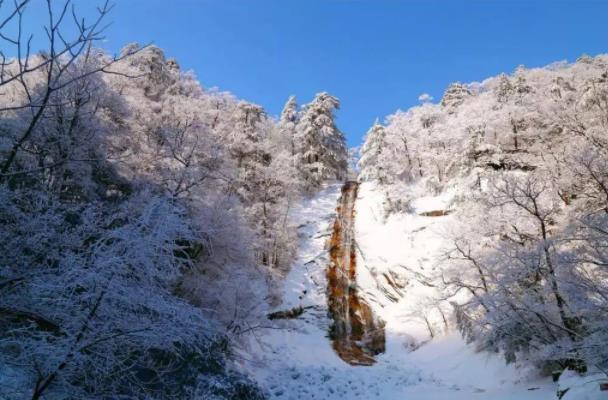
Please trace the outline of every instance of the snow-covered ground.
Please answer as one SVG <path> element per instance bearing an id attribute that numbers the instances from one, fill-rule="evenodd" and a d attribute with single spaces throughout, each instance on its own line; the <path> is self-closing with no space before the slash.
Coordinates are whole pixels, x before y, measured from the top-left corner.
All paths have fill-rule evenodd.
<path id="1" fill-rule="evenodd" d="M 464 343 L 457 332 L 444 332 L 439 314 L 425 299 L 433 293 L 434 288 L 423 285 L 416 279 L 419 274 L 435 267 L 435 260 L 441 252 L 447 227 L 452 216 L 436 217 L 417 216 L 419 212 L 439 209 L 446 206 L 450 199 L 449 195 L 432 198 L 422 198 L 413 202 L 413 212 L 394 215 L 385 220 L 382 210 L 383 195 L 368 183 L 361 185 L 356 206 L 356 237 L 360 252 L 358 263 L 358 284 L 376 313 L 386 321 L 387 352 L 378 356 L 376 365 L 364 367 L 348 365 L 333 352 L 327 334 L 330 322 L 327 316 L 325 270 L 328 260 L 326 244 L 330 234 L 341 185 L 330 185 L 315 198 L 306 200 L 295 210 L 293 216 L 301 222 L 299 255 L 284 283 L 283 291 L 284 301 L 277 309 L 286 309 L 296 306 L 310 307 L 300 319 L 282 322 L 281 329 L 271 329 L 257 335 L 252 342 L 244 365 L 274 399 L 405 399 L 412 400 L 517 399 L 542 400 L 555 398 L 556 387 L 547 379 L 534 378 L 534 372 L 515 365 L 507 366 L 499 355 L 475 352 L 472 347 Z M 425 315 L 436 331 L 436 337 L 430 341 Z"/>

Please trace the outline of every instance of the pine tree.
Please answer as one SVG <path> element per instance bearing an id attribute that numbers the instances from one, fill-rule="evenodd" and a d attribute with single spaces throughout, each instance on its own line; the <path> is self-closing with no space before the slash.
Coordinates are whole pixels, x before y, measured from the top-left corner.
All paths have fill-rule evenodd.
<path id="1" fill-rule="evenodd" d="M 456 82 L 449 85 L 445 92 L 441 101 L 441 105 L 449 109 L 448 113 L 454 111 L 452 110 L 463 104 L 466 98 L 473 95 L 467 86 L 459 82 Z"/>
<path id="2" fill-rule="evenodd" d="M 496 96 L 499 103 L 506 103 L 512 95 L 515 89 L 509 78 L 506 74 L 502 73 L 499 77 L 498 85 L 495 89 Z"/>
<path id="3" fill-rule="evenodd" d="M 283 109 L 281 114 L 280 121 L 282 123 L 296 123 L 298 118 L 297 107 L 297 101 L 295 96 L 290 96 Z"/>
<path id="4" fill-rule="evenodd" d="M 344 136 L 335 123 L 334 110 L 339 109 L 340 101 L 326 92 L 318 93 L 312 102 L 305 106 L 297 127 L 297 151 L 300 158 L 300 165 L 303 177 L 310 188 L 318 187 L 322 181 L 335 179 L 340 180 L 345 178 L 347 171 L 347 160 L 348 156 Z"/>
<path id="5" fill-rule="evenodd" d="M 260 144 L 263 139 L 263 129 L 260 127 L 266 122 L 266 115 L 264 109 L 257 105 L 243 101 L 238 103 L 236 113 L 236 123 L 229 141 L 229 147 L 233 156 L 237 161 L 237 167 L 247 169 L 246 164 L 250 162 L 260 162 L 261 155 L 260 152 Z"/>
<path id="6" fill-rule="evenodd" d="M 297 102 L 295 96 L 290 96 L 283 109 L 280 118 L 278 126 L 279 134 L 279 141 L 285 143 L 293 157 L 296 152 L 295 143 L 296 127 L 298 120 Z"/>
<path id="7" fill-rule="evenodd" d="M 382 184 L 386 179 L 386 174 L 379 159 L 386 150 L 386 135 L 385 128 L 376 120 L 374 124 L 369 130 L 366 135 L 365 141 L 361 149 L 361 158 L 359 162 L 360 175 L 363 180 L 371 180 L 376 179 Z"/>
<path id="8" fill-rule="evenodd" d="M 532 92 L 532 87 L 528 85 L 525 75 L 527 69 L 522 65 L 517 67 L 514 75 L 515 79 L 514 87 L 519 96 L 518 101 L 522 102 L 521 101 L 521 97 L 531 92 Z"/>

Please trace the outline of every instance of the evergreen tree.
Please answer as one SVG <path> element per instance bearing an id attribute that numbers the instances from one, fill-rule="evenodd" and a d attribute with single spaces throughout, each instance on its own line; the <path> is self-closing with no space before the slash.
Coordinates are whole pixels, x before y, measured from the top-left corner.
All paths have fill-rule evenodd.
<path id="1" fill-rule="evenodd" d="M 296 124 L 298 116 L 297 107 L 297 101 L 295 96 L 290 96 L 283 109 L 281 114 L 280 121 L 282 123 L 291 123 Z"/>
<path id="2" fill-rule="evenodd" d="M 515 89 L 509 78 L 506 74 L 502 73 L 498 78 L 498 85 L 495 89 L 496 96 L 499 103 L 506 103 L 512 95 Z"/>
<path id="3" fill-rule="evenodd" d="M 449 85 L 445 92 L 441 101 L 441 105 L 449 109 L 448 113 L 449 112 L 453 112 L 455 108 L 463 104 L 467 97 L 473 95 L 467 86 L 459 82 L 456 82 Z"/>
<path id="4" fill-rule="evenodd" d="M 261 106 L 242 101 L 237 105 L 237 115 L 235 128 L 232 135 L 230 143 L 231 152 L 237 160 L 239 167 L 242 167 L 244 162 L 253 160 L 259 162 L 259 151 L 260 143 L 263 139 L 263 130 L 259 128 L 266 120 L 266 114 Z"/>
<path id="5" fill-rule="evenodd" d="M 370 180 L 377 179 L 382 184 L 386 179 L 386 173 L 379 159 L 386 150 L 386 135 L 385 128 L 376 120 L 374 124 L 367 133 L 364 144 L 361 149 L 361 158 L 359 162 L 360 175 L 363 180 Z"/>
<path id="6" fill-rule="evenodd" d="M 293 156 L 294 156 L 296 152 L 295 143 L 296 127 L 298 120 L 297 102 L 295 96 L 290 96 L 283 109 L 280 118 L 279 125 L 278 123 L 279 136 L 278 140 L 285 144 Z"/>
<path id="7" fill-rule="evenodd" d="M 335 179 L 340 180 L 345 178 L 347 170 L 347 160 L 348 156 L 344 136 L 335 123 L 334 110 L 339 109 L 340 101 L 326 92 L 318 93 L 312 102 L 305 106 L 296 130 L 297 134 L 297 149 L 300 159 L 302 175 L 309 188 L 318 187 L 322 181 Z"/>

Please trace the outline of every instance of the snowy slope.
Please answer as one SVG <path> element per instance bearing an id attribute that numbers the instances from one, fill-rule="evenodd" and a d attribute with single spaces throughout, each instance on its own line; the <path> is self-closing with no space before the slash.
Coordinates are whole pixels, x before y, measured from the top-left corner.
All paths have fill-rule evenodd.
<path id="1" fill-rule="evenodd" d="M 362 183 L 357 206 L 356 234 L 359 250 L 359 283 L 376 307 L 375 311 L 387 322 L 386 330 L 410 336 L 414 342 L 419 342 L 427 339 L 428 331 L 424 319 L 425 315 L 434 325 L 439 324 L 441 316 L 426 300 L 435 293 L 434 288 L 423 285 L 416 278 L 430 275 L 444 247 L 444 238 L 453 216 L 449 215 L 442 217 L 424 217 L 416 215 L 425 211 L 446 209 L 450 199 L 449 194 L 434 198 L 425 197 L 412 202 L 413 212 L 394 214 L 385 220 L 383 208 L 384 195 L 370 183 Z M 406 284 L 405 288 L 395 288 L 389 283 L 388 279 Z"/>
<path id="2" fill-rule="evenodd" d="M 360 254 L 357 284 L 374 309 L 386 322 L 387 352 L 377 357 L 376 365 L 365 367 L 348 365 L 335 354 L 327 337 L 328 325 L 325 291 L 325 270 L 328 261 L 326 244 L 330 231 L 340 190 L 340 185 L 331 185 L 314 198 L 306 200 L 294 211 L 293 217 L 301 221 L 299 255 L 283 285 L 284 302 L 276 309 L 281 310 L 300 305 L 311 307 L 297 320 L 282 321 L 276 329 L 269 329 L 257 335 L 251 343 L 245 366 L 273 399 L 404 399 L 413 400 L 436 399 L 522 399 L 537 400 L 554 398 L 555 388 L 549 381 L 531 379 L 532 372 L 505 365 L 501 356 L 476 352 L 462 341 L 457 333 L 443 333 L 439 328 L 435 339 L 428 341 L 428 331 L 418 311 L 425 308 L 424 298 L 431 295 L 434 289 L 416 282 L 416 271 L 431 268 L 442 247 L 442 233 L 451 217 L 420 217 L 415 213 L 394 215 L 384 221 L 381 211 L 382 195 L 369 184 L 362 184 L 356 207 L 356 233 Z M 413 203 L 416 211 L 444 206 L 450 199 L 446 196 L 422 199 Z M 382 275 L 391 273 L 401 287 L 393 288 Z M 440 315 L 431 311 L 430 317 L 436 326 Z M 425 343 L 412 352 L 411 345 Z"/>

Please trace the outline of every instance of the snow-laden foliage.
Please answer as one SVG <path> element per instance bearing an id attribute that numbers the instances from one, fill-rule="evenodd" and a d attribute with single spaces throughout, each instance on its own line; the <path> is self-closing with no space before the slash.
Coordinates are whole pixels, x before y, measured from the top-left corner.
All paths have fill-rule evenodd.
<path id="1" fill-rule="evenodd" d="M 308 189 L 326 179 L 342 178 L 344 139 L 332 118 L 339 101 L 327 94 L 320 95 L 301 115 L 293 98 L 279 122 L 273 119 L 258 105 L 236 99 L 228 93 L 204 89 L 191 72 L 185 72 L 158 47 L 130 44 L 115 57 L 95 48 L 101 39 L 109 4 L 98 8 L 98 19 L 86 24 L 71 16 L 72 9 L 49 6 L 48 47 L 44 53 L 30 54 L 26 31 L 14 37 L 15 27 L 27 27 L 27 0 L 0 6 L 9 16 L 0 25 L 1 37 L 22 58 L 0 60 L 0 374 L 20 376 L 0 388 L 1 398 L 147 398 L 256 399 L 262 396 L 256 386 L 228 368 L 229 357 L 236 338 L 252 329 L 248 319 L 261 318 L 256 307 L 272 298 L 273 283 L 285 274 L 295 254 L 296 229 L 288 214 L 292 203 Z M 313 151 L 302 143 L 314 143 L 316 172 L 302 154 Z M 297 128 L 303 120 L 307 129 Z"/>
<path id="2" fill-rule="evenodd" d="M 608 224 L 606 213 L 608 206 L 606 166 L 608 162 L 608 56 L 601 55 L 593 58 L 585 56 L 573 64 L 557 63 L 544 68 L 528 69 L 519 66 L 513 74 L 494 77 L 479 83 L 450 85 L 439 105 L 425 101 L 422 105 L 388 116 L 385 126 L 372 128 L 363 147 L 360 179 L 380 181 L 389 201 L 408 191 L 400 189 L 408 185 L 425 186 L 427 193 L 438 194 L 448 189 L 456 194 L 451 209 L 437 212 L 454 212 L 457 223 L 450 231 L 451 246 L 446 249 L 440 272 L 430 277 L 446 291 L 438 301 L 451 301 L 455 308 L 458 324 L 464 335 L 486 349 L 501 350 L 509 361 L 521 357 L 548 368 L 568 367 L 583 369 L 589 366 L 607 367 L 606 334 L 608 327 L 604 314 L 608 305 L 608 275 L 605 246 Z"/>
<path id="3" fill-rule="evenodd" d="M 376 180 L 382 185 L 386 180 L 386 175 L 381 158 L 386 150 L 385 136 L 386 136 L 384 125 L 383 127 L 377 120 L 367 133 L 366 135 L 364 144 L 360 151 L 361 155 L 358 165 L 361 171 L 361 178 L 365 180 Z"/>
<path id="4" fill-rule="evenodd" d="M 297 127 L 297 147 L 304 179 L 309 188 L 317 188 L 321 182 L 328 179 L 341 180 L 346 177 L 348 158 L 348 154 L 343 134 L 337 127 L 334 119 L 334 113 L 340 106 L 339 100 L 326 92 L 318 93 L 312 102 L 304 106 Z"/>
<path id="5" fill-rule="evenodd" d="M 37 393 L 67 391 L 77 397 L 105 393 L 122 394 L 135 397 L 148 390 L 161 396 L 175 389 L 162 378 L 173 366 L 163 361 L 164 357 L 182 352 L 201 357 L 210 352 L 216 327 L 199 310 L 173 295 L 172 289 L 183 268 L 190 268 L 191 261 L 184 255 L 188 250 L 183 244 L 197 239 L 184 219 L 186 213 L 166 198 L 143 192 L 119 204 L 105 206 L 97 203 L 69 204 L 43 192 L 20 190 L 11 191 L 3 188 L 1 195 L 2 242 L 2 294 L 0 302 L 2 329 L 0 342 L 3 363 L 27 369 Z M 149 378 L 148 385 L 142 385 L 141 378 L 145 373 Z"/>

